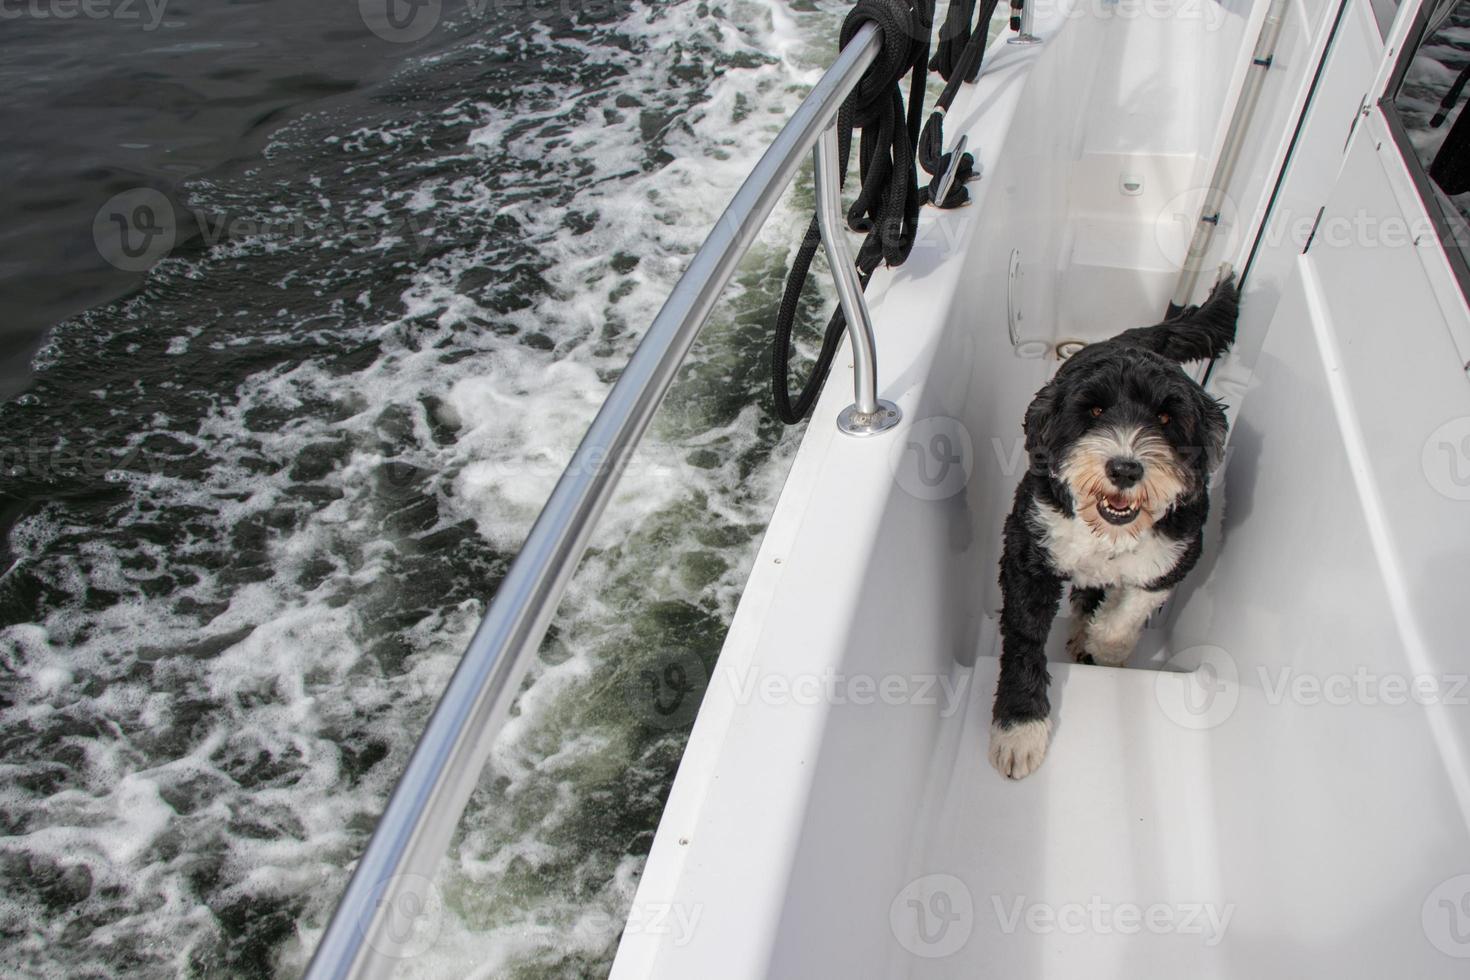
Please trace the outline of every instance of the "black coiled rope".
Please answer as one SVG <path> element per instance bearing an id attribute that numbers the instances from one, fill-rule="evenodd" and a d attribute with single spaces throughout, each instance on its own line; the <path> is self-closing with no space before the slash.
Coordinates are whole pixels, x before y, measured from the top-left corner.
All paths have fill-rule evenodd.
<path id="1" fill-rule="evenodd" d="M 952 0 L 948 6 L 944 23 L 941 27 L 934 55 L 929 64 L 929 70 L 938 72 L 946 82 L 951 78 L 972 35 L 971 25 L 974 12 L 974 0 Z M 986 25 L 982 23 L 979 30 L 984 34 Z"/>
<path id="2" fill-rule="evenodd" d="M 915 160 L 934 0 L 859 0 L 842 25 L 839 45 L 844 48 L 864 23 L 876 22 L 884 40 L 877 59 L 838 110 L 839 178 L 845 182 L 854 126 L 862 130 L 859 152 L 860 191 L 846 217 L 852 230 L 868 232 L 855 261 L 863 288 L 881 261 L 893 266 L 903 263 L 912 248 L 921 204 Z M 814 216 L 796 253 L 776 320 L 772 365 L 773 397 L 777 414 L 787 425 L 800 421 L 810 410 L 827 375 L 846 322 L 840 306 L 829 320 L 813 372 L 794 402 L 790 398 L 789 371 L 791 333 L 807 274 L 821 240 L 818 222 Z M 912 74 L 907 115 L 899 83 Z"/>
<path id="3" fill-rule="evenodd" d="M 962 206 L 970 199 L 965 183 L 974 177 L 974 157 L 968 153 L 961 154 L 951 186 L 943 201 L 936 201 L 944 175 L 950 166 L 952 154 L 944 152 L 943 119 L 962 83 L 974 82 L 979 73 L 987 40 L 988 28 L 999 0 L 981 0 L 979 17 L 973 32 L 968 30 L 974 7 L 973 0 L 957 0 L 951 4 L 934 61 L 930 65 L 947 81 L 924 127 L 918 145 L 918 160 L 932 178 L 924 193 L 924 201 L 945 209 Z M 958 20 L 964 29 L 951 24 Z"/>

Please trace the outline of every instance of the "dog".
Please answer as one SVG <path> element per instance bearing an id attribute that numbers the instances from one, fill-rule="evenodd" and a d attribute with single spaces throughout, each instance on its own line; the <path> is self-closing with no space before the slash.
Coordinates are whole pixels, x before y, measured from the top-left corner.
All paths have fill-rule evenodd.
<path id="1" fill-rule="evenodd" d="M 1048 668 L 1044 648 L 1066 581 L 1075 618 L 1067 649 L 1078 662 L 1118 667 L 1129 657 L 1146 622 L 1199 559 L 1208 507 L 1208 479 L 1222 458 L 1227 425 L 1224 407 L 1183 371 L 1182 363 L 1221 356 L 1234 341 L 1239 298 L 1232 275 L 1218 281 L 1207 301 L 1157 325 L 1132 329 L 1077 351 L 1036 395 L 1025 414 L 1023 425 L 1028 465 L 1005 523 L 1000 571 L 1002 648 L 988 758 L 1001 775 L 1022 779 L 1042 764 L 1051 735 Z"/>

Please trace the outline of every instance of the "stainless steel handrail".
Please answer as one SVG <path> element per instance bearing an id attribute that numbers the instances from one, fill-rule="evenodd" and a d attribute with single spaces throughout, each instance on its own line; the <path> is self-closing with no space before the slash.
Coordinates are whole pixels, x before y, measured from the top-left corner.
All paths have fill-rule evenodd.
<path id="1" fill-rule="evenodd" d="M 877 56 L 882 38 L 875 24 L 865 24 L 839 54 L 760 159 L 684 272 L 595 418 L 536 521 L 432 715 L 382 815 L 308 967 L 309 980 L 384 976 L 415 947 L 414 922 L 435 904 L 433 876 L 554 611 L 623 470 L 717 300 L 805 156 L 834 121 L 840 104 Z M 845 272 L 834 262 L 835 276 Z M 862 352 L 871 364 L 873 351 Z"/>

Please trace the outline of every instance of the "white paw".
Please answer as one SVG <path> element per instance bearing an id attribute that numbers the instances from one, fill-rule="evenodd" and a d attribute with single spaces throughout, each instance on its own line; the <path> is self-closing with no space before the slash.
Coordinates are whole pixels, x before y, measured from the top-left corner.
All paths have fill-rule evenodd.
<path id="1" fill-rule="evenodd" d="M 1066 646 L 1067 651 L 1072 660 L 1079 663 L 1115 667 L 1123 665 L 1132 653 L 1137 641 L 1137 632 L 1121 632 L 1108 630 L 1105 624 L 1094 623 L 1091 619 L 1079 617 L 1073 620 Z"/>
<path id="2" fill-rule="evenodd" d="M 1128 660 L 1136 645 L 1136 634 L 1114 639 L 1099 638 L 1095 630 L 1087 639 L 1085 646 L 1094 663 L 1101 666 L 1120 666 Z"/>
<path id="3" fill-rule="evenodd" d="M 1040 766 L 1047 751 L 1051 727 L 1049 719 L 1040 719 L 1020 723 L 1006 729 L 996 724 L 992 724 L 989 751 L 990 763 L 1004 776 L 1014 779 L 1024 778 Z"/>

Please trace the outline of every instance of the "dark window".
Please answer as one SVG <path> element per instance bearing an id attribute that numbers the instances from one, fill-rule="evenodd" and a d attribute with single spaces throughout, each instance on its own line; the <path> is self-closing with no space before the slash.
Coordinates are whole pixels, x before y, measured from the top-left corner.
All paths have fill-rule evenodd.
<path id="1" fill-rule="evenodd" d="M 1427 1 L 1420 11 L 1381 107 L 1463 288 L 1470 286 L 1470 267 L 1465 258 L 1470 245 L 1470 112 L 1465 109 L 1470 96 L 1470 0 L 1448 0 L 1437 4 Z"/>

